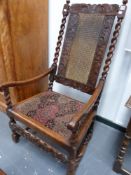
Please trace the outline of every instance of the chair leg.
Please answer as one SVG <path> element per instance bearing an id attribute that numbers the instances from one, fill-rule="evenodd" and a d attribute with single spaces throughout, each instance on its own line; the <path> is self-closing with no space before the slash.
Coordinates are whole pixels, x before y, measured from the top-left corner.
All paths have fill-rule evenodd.
<path id="1" fill-rule="evenodd" d="M 88 145 L 89 142 L 92 138 L 94 130 L 94 126 L 95 122 L 93 121 L 90 127 L 85 140 L 85 144 Z"/>
<path id="2" fill-rule="evenodd" d="M 76 163 L 77 165 L 76 160 L 77 156 L 76 151 L 72 151 L 71 155 L 70 153 L 69 163 L 68 161 L 68 166 L 67 175 L 75 175 L 76 170 L 77 166 Z"/>
<path id="3" fill-rule="evenodd" d="M 12 131 L 12 140 L 16 143 L 18 143 L 20 139 L 20 135 L 18 134 L 14 131 Z"/>
<path id="4" fill-rule="evenodd" d="M 18 143 L 20 139 L 20 135 L 16 132 L 18 131 L 15 131 L 14 124 L 16 124 L 16 121 L 15 120 L 11 118 L 9 124 L 10 127 L 12 131 L 12 140 L 16 143 Z"/>
<path id="5" fill-rule="evenodd" d="M 120 150 L 116 160 L 114 164 L 113 169 L 115 172 L 123 174 L 122 171 L 123 173 L 122 167 L 124 159 L 126 153 L 128 148 L 129 142 L 131 140 L 131 136 L 130 138 L 126 133 L 125 136 Z"/>
<path id="6" fill-rule="evenodd" d="M 76 153 L 75 151 L 73 152 L 72 153 L 70 156 L 68 167 L 68 170 L 67 175 L 75 175 L 76 170 L 79 165 L 80 162 L 85 152 L 89 142 L 91 139 L 93 134 L 94 124 L 94 120 L 93 123 L 92 123 L 90 128 L 84 141 L 80 148 L 80 150 Z"/>
<path id="7" fill-rule="evenodd" d="M 89 129 L 87 136 L 87 137 L 90 142 L 91 137 L 92 139 L 94 128 L 94 121 L 93 121 Z"/>

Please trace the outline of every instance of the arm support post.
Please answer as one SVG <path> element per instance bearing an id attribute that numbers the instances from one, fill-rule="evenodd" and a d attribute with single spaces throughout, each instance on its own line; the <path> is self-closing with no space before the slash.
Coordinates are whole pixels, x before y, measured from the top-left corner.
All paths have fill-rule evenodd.
<path id="1" fill-rule="evenodd" d="M 102 80 L 101 79 L 97 87 L 92 96 L 89 100 L 83 107 L 81 111 L 76 115 L 75 115 L 71 121 L 68 125 L 67 127 L 73 132 L 76 131 L 79 125 L 79 122 L 84 119 L 85 116 L 88 116 L 84 114 L 86 114 L 90 112 L 90 111 L 94 106 L 94 105 L 97 101 L 102 91 L 104 85 L 104 81 Z"/>

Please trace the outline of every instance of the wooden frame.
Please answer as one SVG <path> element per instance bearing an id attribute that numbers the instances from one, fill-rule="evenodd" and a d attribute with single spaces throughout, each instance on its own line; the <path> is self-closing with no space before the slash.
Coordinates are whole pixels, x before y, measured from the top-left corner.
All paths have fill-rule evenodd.
<path id="1" fill-rule="evenodd" d="M 131 141 L 131 119 L 130 119 L 125 135 L 123 140 L 122 143 L 119 153 L 115 162 L 114 165 L 113 169 L 114 171 L 123 175 L 131 175 L 131 170 L 130 172 L 123 167 L 124 158 L 128 149 L 129 144 Z M 126 104 L 126 107 L 130 109 L 131 109 L 131 97 L 130 97 Z"/>
<path id="2" fill-rule="evenodd" d="M 110 5 L 106 4 L 100 5 L 80 4 L 82 5 L 76 4 L 75 4 L 71 6 L 70 11 L 70 16 L 68 24 L 67 33 L 66 31 L 65 39 L 62 51 L 60 62 L 58 69 L 58 73 L 55 77 L 56 81 L 65 85 L 70 86 L 76 89 L 78 89 L 84 92 L 91 94 L 93 93 L 96 85 L 97 80 L 100 70 L 103 59 L 105 54 L 105 50 L 106 50 L 109 38 L 111 32 L 115 17 L 117 14 L 119 10 L 119 6 L 115 4 L 116 5 Z M 93 61 L 90 72 L 89 77 L 86 83 L 86 84 L 78 82 L 68 78 L 66 78 L 66 72 L 69 60 L 68 58 L 70 54 L 71 46 L 72 48 L 73 41 L 76 35 L 76 31 L 78 26 L 79 20 L 79 15 L 80 13 L 84 13 L 85 15 L 89 14 L 93 14 L 102 15 L 104 16 L 102 27 L 95 52 Z"/>
<path id="3" fill-rule="evenodd" d="M 127 131 L 124 137 L 121 148 L 120 149 L 119 153 L 116 160 L 114 164 L 113 170 L 118 173 L 124 175 L 131 175 L 131 170 L 130 172 L 123 167 L 124 158 L 126 153 L 128 149 L 129 144 L 131 140 L 131 120 L 130 120 L 127 130 Z"/>
<path id="4" fill-rule="evenodd" d="M 54 59 L 51 68 L 42 74 L 29 80 L 16 82 L 11 82 L 4 84 L 0 86 L 0 91 L 4 92 L 4 95 L 7 107 L 6 111 L 10 119 L 9 125 L 12 131 L 12 137 L 15 142 L 19 141 L 20 135 L 26 138 L 40 147 L 45 150 L 52 153 L 56 157 L 60 159 L 64 162 L 68 163 L 68 168 L 67 175 L 75 175 L 76 168 L 78 167 L 80 161 L 83 156 L 89 141 L 92 135 L 95 116 L 101 95 L 104 85 L 109 69 L 117 41 L 121 25 L 125 14 L 125 10 L 122 10 L 118 18 L 109 49 L 109 50 L 103 71 L 100 79 L 97 86 L 92 93 L 93 94 L 89 100 L 75 116 L 72 119 L 68 124 L 67 127 L 71 132 L 71 138 L 67 139 L 50 129 L 44 126 L 39 122 L 33 119 L 32 119 L 20 112 L 16 111 L 11 99 L 10 96 L 9 88 L 13 87 L 24 86 L 35 81 L 39 81 L 39 80 L 48 76 L 50 81 L 49 84 L 49 90 L 52 90 L 54 80 L 55 80 L 57 69 L 57 64 L 60 51 L 60 47 L 62 44 L 62 40 L 64 32 L 66 21 L 70 11 L 70 2 L 71 1 L 67 0 L 67 2 L 64 6 L 62 23 L 60 29 L 56 50 Z M 47 142 L 49 141 L 45 141 L 34 134 L 32 134 L 31 129 L 45 136 L 50 140 L 56 143 L 66 150 L 70 154 L 68 155 L 64 154 L 57 149 L 53 147 L 54 146 Z M 25 128 L 20 126 L 17 121 L 22 122 L 25 126 Z M 98 7 L 104 7 L 102 9 L 108 6 L 98 5 Z M 125 7 L 127 2 L 123 1 L 123 4 Z"/>
<path id="5" fill-rule="evenodd" d="M 6 175 L 4 171 L 3 173 L 3 170 L 0 169 L 0 175 Z"/>
<path id="6" fill-rule="evenodd" d="M 33 83 L 36 81 L 37 81 L 45 77 L 49 74 L 51 73 L 52 69 L 48 69 L 47 71 L 33 78 L 27 80 L 21 81 L 16 81 L 5 83 L 0 86 L 0 90 L 2 91 L 2 90 L 10 87 L 23 86 Z"/>
<path id="7" fill-rule="evenodd" d="M 94 119 L 96 108 L 95 104 L 96 104 L 103 88 L 104 82 L 105 81 L 101 80 L 96 89 L 94 93 L 90 99 L 84 106 L 80 113 L 72 119 L 73 120 L 69 123 L 68 128 L 72 131 L 72 135 L 70 141 L 65 139 L 58 134 L 49 129 L 45 127 L 40 123 L 32 119 L 30 119 L 26 116 L 21 113 L 16 112 L 16 111 L 11 108 L 7 108 L 7 113 L 10 118 L 10 129 L 11 127 L 13 133 L 12 137 L 15 142 L 19 141 L 20 136 L 23 136 L 32 142 L 36 144 L 46 151 L 53 153 L 54 156 L 60 159 L 64 162 L 68 162 L 69 164 L 69 172 L 71 172 L 71 174 L 76 171 L 75 170 L 84 153 L 86 146 L 88 143 L 92 134 L 92 130 L 90 130 L 91 125 Z M 28 129 L 21 128 L 18 124 L 16 124 L 17 121 L 21 122 L 27 126 L 28 128 L 32 128 L 35 132 L 36 131 L 49 138 L 61 146 L 65 149 L 70 153 L 71 157 L 68 157 L 54 148 L 50 145 L 32 134 Z M 29 80 L 25 81 L 13 82 L 4 84 L 0 86 L 0 90 L 7 91 L 4 89 L 8 89 L 10 87 L 22 86 L 35 81 L 39 81 L 40 79 L 45 77 L 49 75 L 54 70 L 50 69 L 48 71 L 39 76 Z M 6 99 L 7 105 L 12 104 L 9 97 L 9 93 Z M 72 156 L 72 152 L 74 153 Z M 73 159 L 72 161 L 72 157 L 73 155 Z"/>

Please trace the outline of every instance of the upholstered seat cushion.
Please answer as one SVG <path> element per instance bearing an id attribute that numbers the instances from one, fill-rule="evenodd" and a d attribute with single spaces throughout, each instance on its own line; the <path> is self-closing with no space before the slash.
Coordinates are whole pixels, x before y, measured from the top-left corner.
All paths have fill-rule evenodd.
<path id="1" fill-rule="evenodd" d="M 66 128 L 67 124 L 69 123 L 73 116 L 75 114 L 83 107 L 83 103 L 60 94 L 52 91 L 47 91 L 38 95 L 24 101 L 25 102 L 19 103 L 16 107 L 15 105 L 15 110 L 24 114 L 38 121 L 44 125 L 45 126 L 53 130 L 58 133 L 67 138 L 69 138 L 71 134 L 71 131 Z"/>

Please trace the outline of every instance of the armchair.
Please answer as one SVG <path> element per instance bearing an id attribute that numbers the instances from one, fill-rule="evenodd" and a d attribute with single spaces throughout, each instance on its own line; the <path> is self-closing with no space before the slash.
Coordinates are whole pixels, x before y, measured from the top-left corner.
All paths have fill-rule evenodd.
<path id="1" fill-rule="evenodd" d="M 18 142 L 20 137 L 22 136 L 35 143 L 44 150 L 52 153 L 56 157 L 60 159 L 64 162 L 68 163 L 68 168 L 67 175 L 74 175 L 77 167 L 80 161 L 83 156 L 89 141 L 91 138 L 93 131 L 93 127 L 95 116 L 105 82 L 108 73 L 115 48 L 123 19 L 125 15 L 127 0 L 123 0 L 122 8 L 115 4 L 110 5 L 108 4 L 95 5 L 85 4 L 74 4 L 70 6 L 70 1 L 67 0 L 63 10 L 63 17 L 61 25 L 55 54 L 52 66 L 43 74 L 29 80 L 16 82 L 10 82 L 0 86 L 0 91 L 4 92 L 5 99 L 7 106 L 7 113 L 10 119 L 9 125 L 12 131 L 12 137 L 15 142 Z M 37 81 L 49 75 L 49 90 L 18 103 L 14 105 L 11 100 L 9 90 L 9 88 L 19 86 L 24 86 L 35 81 Z M 83 92 L 91 95 L 91 97 L 87 103 L 83 103 L 69 97 L 53 91 L 53 85 L 54 81 L 79 90 Z M 117 21 L 107 56 L 103 70 L 102 75 L 99 76 L 102 64 L 114 21 L 117 16 Z M 68 152 L 68 154 L 63 153 L 50 142 L 51 141 L 60 146 Z M 60 54 L 65 27 L 66 32 L 60 59 L 59 66 L 58 64 L 59 52 Z M 31 131 L 39 132 L 43 138 L 43 139 Z M 25 127 L 20 126 L 19 122 L 25 125 Z M 66 28 L 66 23 L 68 17 L 68 23 Z M 49 142 L 45 138 L 46 137 L 48 138 Z"/>

